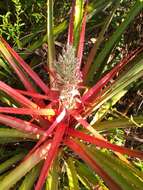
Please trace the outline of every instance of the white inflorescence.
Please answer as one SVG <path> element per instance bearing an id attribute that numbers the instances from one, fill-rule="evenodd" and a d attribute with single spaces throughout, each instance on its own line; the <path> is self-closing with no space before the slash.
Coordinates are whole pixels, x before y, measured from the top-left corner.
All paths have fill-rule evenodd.
<path id="1" fill-rule="evenodd" d="M 82 83 L 82 75 L 81 73 L 78 59 L 75 56 L 75 50 L 72 46 L 68 45 L 62 52 L 62 55 L 59 56 L 58 61 L 55 62 L 56 76 L 57 78 L 56 83 L 56 87 L 59 89 L 60 93 L 60 100 L 63 105 L 68 109 L 72 109 L 75 108 L 77 101 L 77 100 L 80 96 L 80 94 L 78 90 L 78 85 L 81 81 Z"/>

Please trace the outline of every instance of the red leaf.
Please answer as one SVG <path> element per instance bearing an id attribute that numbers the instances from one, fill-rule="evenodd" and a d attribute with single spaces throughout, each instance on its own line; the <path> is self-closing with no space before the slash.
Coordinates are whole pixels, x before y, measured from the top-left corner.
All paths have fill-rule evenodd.
<path id="1" fill-rule="evenodd" d="M 29 96 L 33 98 L 40 99 L 49 100 L 53 101 L 51 100 L 55 100 L 55 98 L 48 95 L 44 95 L 34 92 L 27 91 L 16 89 L 17 92 L 24 95 Z M 55 95 L 56 95 L 56 94 L 55 93 Z M 58 98 L 58 97 L 57 96 L 57 98 Z"/>
<path id="2" fill-rule="evenodd" d="M 84 44 L 85 38 L 85 33 L 86 23 L 87 9 L 87 3 L 86 1 L 84 16 L 82 21 L 82 25 L 81 29 L 79 42 L 77 54 L 77 57 L 79 61 L 79 68 L 80 70 L 83 55 Z"/>
<path id="3" fill-rule="evenodd" d="M 6 84 L 4 82 L 0 81 L 0 90 L 4 91 L 6 93 L 11 97 L 22 105 L 30 108 L 38 108 L 38 106 L 34 103 L 19 93 L 17 91 Z"/>
<path id="4" fill-rule="evenodd" d="M 33 87 L 26 77 L 20 69 L 15 63 L 13 59 L 11 58 L 13 57 L 6 56 L 2 51 L 4 58 L 5 56 L 5 58 L 9 63 L 14 70 L 17 74 L 20 79 L 24 85 L 26 89 L 33 91 L 34 91 L 34 88 Z"/>
<path id="5" fill-rule="evenodd" d="M 82 161 L 84 161 L 94 170 L 95 170 L 96 173 L 101 176 L 109 187 L 111 189 L 116 190 L 120 190 L 122 189 L 118 186 L 119 185 L 115 183 L 115 180 L 114 182 L 107 173 L 94 161 L 96 160 L 93 160 L 83 147 L 82 147 L 76 142 L 73 140 L 69 139 L 65 141 L 65 144 L 70 148 L 84 160 Z"/>
<path id="6" fill-rule="evenodd" d="M 111 71 L 101 78 L 101 80 L 100 80 L 89 90 L 82 96 L 82 102 L 85 103 L 90 102 L 98 96 L 98 94 L 103 87 L 120 71 L 124 66 L 128 63 L 139 53 L 143 50 L 143 48 L 138 49 L 140 48 L 137 49 L 131 53 L 126 57 L 123 58 L 120 62 L 120 63 L 115 66 Z"/>
<path id="7" fill-rule="evenodd" d="M 58 149 L 63 138 L 63 136 L 67 127 L 67 125 L 66 125 L 62 123 L 61 125 L 60 123 L 55 133 L 55 136 L 54 137 L 49 151 L 45 162 L 43 168 L 42 168 L 40 176 L 36 185 L 35 190 L 41 190 L 43 186 L 44 183 L 49 171 L 51 165 L 53 161 L 56 157 L 58 152 Z"/>
<path id="8" fill-rule="evenodd" d="M 71 12 L 69 25 L 68 32 L 68 37 L 67 44 L 69 45 L 73 45 L 74 35 L 73 31 L 74 29 L 74 20 L 75 6 L 75 0 L 73 0 L 72 3 L 72 8 Z"/>
<path id="9" fill-rule="evenodd" d="M 26 165 L 27 165 L 25 173 L 23 171 L 23 176 L 32 169 L 35 166 L 42 160 L 44 160 L 47 155 L 51 145 L 51 140 L 49 140 L 47 141 L 32 154 L 31 155 L 29 158 L 24 158 L 22 162 L 21 162 L 19 166 L 18 166 L 13 170 L 17 171 L 18 167 L 20 167 Z M 20 176 L 20 178 L 16 181 L 20 180 L 20 179 L 22 176 Z M 28 190 L 27 188 L 26 190 Z"/>
<path id="10" fill-rule="evenodd" d="M 64 109 L 57 117 L 50 127 L 44 132 L 44 134 L 37 143 L 32 150 L 28 153 L 27 157 L 28 157 L 42 144 L 51 133 L 52 135 L 52 133 L 57 126 L 63 121 L 64 121 L 64 119 L 66 115 L 66 113 Z"/>
<path id="11" fill-rule="evenodd" d="M 13 128 L 17 128 L 16 129 L 21 131 L 24 132 L 32 133 L 38 135 L 44 135 L 44 130 L 40 129 L 39 126 L 36 125 L 31 123 L 30 122 L 15 118 L 15 117 L 5 115 L 1 114 L 0 115 L 0 123 L 5 124 L 3 125 L 9 126 Z"/>
<path id="12" fill-rule="evenodd" d="M 5 40 L 1 37 L 0 38 L 0 39 L 6 47 L 11 54 L 19 64 L 35 82 L 43 91 L 44 92 L 47 94 L 51 91 L 48 87 L 39 77 L 28 65 L 27 63 L 26 65 L 26 62 L 13 50 Z"/>
<path id="13" fill-rule="evenodd" d="M 36 115 L 49 116 L 53 116 L 55 115 L 55 111 L 52 109 L 45 108 L 41 109 L 43 108 L 39 109 L 36 109 L 22 108 L 4 107 L 0 107 L 0 113 L 10 113 L 24 115 Z"/>
<path id="14" fill-rule="evenodd" d="M 93 144 L 97 145 L 97 146 L 110 149 L 114 151 L 119 152 L 123 154 L 128 154 L 130 156 L 137 157 L 143 159 L 143 152 L 135 150 L 131 150 L 127 148 L 122 147 L 109 143 L 109 142 L 96 137 L 91 136 L 83 133 L 84 132 L 77 131 L 73 129 L 68 129 L 68 132 L 69 136 L 75 137 L 90 143 Z"/>
<path id="15" fill-rule="evenodd" d="M 69 112 L 71 116 L 72 115 L 82 126 L 88 130 L 93 134 L 95 134 L 93 135 L 101 139 L 106 140 L 101 136 L 103 135 L 101 135 L 91 126 L 90 125 L 83 117 L 82 119 L 82 116 L 75 111 L 71 111 Z"/>

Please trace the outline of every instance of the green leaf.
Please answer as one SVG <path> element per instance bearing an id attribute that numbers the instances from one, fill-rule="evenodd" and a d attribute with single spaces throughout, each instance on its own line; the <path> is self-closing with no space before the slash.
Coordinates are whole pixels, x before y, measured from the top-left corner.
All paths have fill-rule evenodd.
<path id="1" fill-rule="evenodd" d="M 110 3 L 109 0 L 101 0 L 97 2 L 96 2 L 92 4 L 91 2 L 89 5 L 89 12 L 87 20 L 88 22 L 92 17 L 93 16 L 99 12 L 103 9 L 106 9 L 111 3 L 112 2 L 116 1 L 114 0 L 110 0 Z M 32 53 L 35 49 L 39 48 L 43 43 L 47 42 L 47 35 L 46 33 L 43 37 L 43 34 L 42 34 L 38 37 L 40 38 L 34 42 L 27 47 L 28 51 Z M 53 31 L 54 39 L 56 39 L 57 38 L 59 34 L 63 33 L 66 29 L 68 25 L 68 24 L 67 20 L 65 20 L 56 26 L 54 26 Z M 37 35 L 41 33 L 43 33 L 45 32 L 44 28 L 41 28 L 40 30 L 35 33 L 32 33 L 28 35 L 23 37 L 22 40 L 21 39 L 23 46 L 22 44 L 23 48 L 26 44 L 27 43 L 31 41 L 35 41 L 32 39 Z M 28 56 L 27 51 L 26 52 L 22 52 L 24 53 L 21 55 L 25 60 Z"/>
<path id="2" fill-rule="evenodd" d="M 1 145 L 8 144 L 12 144 L 13 142 L 13 144 L 21 142 L 32 141 L 34 140 L 30 140 L 22 138 L 15 138 L 11 137 L 13 138 L 9 137 L 4 138 L 6 137 L 2 138 L 0 138 L 0 143 Z"/>
<path id="3" fill-rule="evenodd" d="M 36 137 L 37 136 L 33 135 L 27 133 L 23 133 L 15 129 L 4 128 L 0 128 L 0 138 L 23 138 L 32 139 L 36 139 Z"/>
<path id="4" fill-rule="evenodd" d="M 79 181 L 80 181 L 85 188 L 85 190 L 91 190 L 92 188 L 91 184 L 89 184 L 89 183 L 82 175 L 78 174 L 78 176 L 77 176 Z"/>
<path id="5" fill-rule="evenodd" d="M 0 165 L 0 174 L 6 171 L 10 168 L 15 164 L 21 160 L 25 155 L 24 153 L 21 153 L 17 154 L 7 160 L 1 164 Z"/>
<path id="6" fill-rule="evenodd" d="M 25 177 L 22 183 L 18 189 L 19 190 L 32 190 L 33 187 L 35 182 L 37 179 L 39 175 L 42 165 L 41 161 L 40 163 L 31 170 Z"/>
<path id="7" fill-rule="evenodd" d="M 86 64 L 83 70 L 84 80 L 85 80 L 88 75 L 87 74 L 92 63 L 97 52 L 97 51 L 99 48 L 104 39 L 105 32 L 107 31 L 110 24 L 116 11 L 120 4 L 120 1 L 122 0 L 117 0 L 111 11 L 111 12 L 107 18 L 105 20 L 102 28 L 98 36 L 97 40 L 92 49 L 91 49 L 89 54 L 87 60 Z"/>
<path id="8" fill-rule="evenodd" d="M 59 168 L 60 170 L 59 165 L 59 155 L 58 158 L 56 158 L 53 162 L 52 167 L 47 178 L 46 183 L 46 190 L 58 190 L 59 178 Z"/>
<path id="9" fill-rule="evenodd" d="M 74 161 L 70 156 L 66 161 L 65 164 L 66 162 L 66 167 L 67 173 L 69 184 L 70 190 L 76 190 L 74 189 L 79 190 L 79 187 L 77 174 L 75 166 Z"/>
<path id="10" fill-rule="evenodd" d="M 81 183 L 89 190 L 90 190 L 94 187 L 100 186 L 101 190 L 107 190 L 107 186 L 106 188 L 105 185 L 104 185 L 102 180 L 96 175 L 95 175 L 94 171 L 82 162 L 77 160 L 75 160 L 75 164 L 78 175 L 78 178 Z"/>
<path id="11" fill-rule="evenodd" d="M 88 11 L 89 13 L 87 17 L 87 20 L 89 20 L 94 16 L 96 16 L 94 15 L 100 12 L 100 11 L 105 10 L 110 6 L 113 5 L 111 4 L 117 1 L 115 0 L 96 0 L 96 1 L 89 3 L 88 7 Z"/>
<path id="12" fill-rule="evenodd" d="M 7 190 L 11 188 L 15 184 L 23 177 L 35 166 L 42 160 L 43 160 L 47 153 L 50 147 L 50 145 L 48 141 L 47 143 L 43 143 L 45 144 L 41 146 L 41 147 L 37 149 L 37 151 L 32 154 L 19 165 L 4 177 L 0 182 L 0 186 L 1 190 Z M 44 149 L 44 154 L 43 152 Z"/>
<path id="13" fill-rule="evenodd" d="M 11 74 L 11 72 L 8 67 L 6 63 L 0 58 L 0 67 L 2 67 L 7 73 Z"/>
<path id="14" fill-rule="evenodd" d="M 53 71 L 54 70 L 54 66 L 53 66 L 55 58 L 55 48 L 54 43 L 53 28 L 53 0 L 47 0 L 47 30 L 48 46 L 48 56 L 47 65 L 50 71 Z M 53 78 L 49 73 L 50 77 L 50 83 L 52 84 L 54 79 Z"/>
<path id="15" fill-rule="evenodd" d="M 96 79 L 98 79 L 102 73 L 103 70 L 106 64 L 106 62 L 105 60 L 112 50 L 117 43 L 119 39 L 128 26 L 137 14 L 142 10 L 143 6 L 143 5 L 142 1 L 138 0 L 137 0 L 135 4 L 131 9 L 127 16 L 126 17 L 124 21 L 117 29 L 109 39 L 106 43 L 104 47 L 100 53 L 98 55 L 94 61 L 94 64 L 92 65 L 88 74 L 88 82 L 92 80 L 96 70 L 99 68 L 99 69 L 96 75 Z"/>
<path id="16" fill-rule="evenodd" d="M 97 177 L 93 171 L 88 166 L 81 162 L 77 160 L 76 159 L 75 164 L 78 175 L 79 173 L 81 177 L 82 176 L 87 179 L 88 182 L 93 184 L 95 187 L 99 182 L 99 181 Z"/>
<path id="17" fill-rule="evenodd" d="M 89 151 L 94 155 L 93 157 L 96 161 L 102 168 L 105 171 L 120 185 L 123 190 L 142 190 L 143 184 L 143 177 L 141 180 L 141 177 L 137 175 L 133 169 L 122 161 L 118 159 L 114 156 L 113 157 L 110 153 L 104 152 L 100 152 L 102 151 L 95 149 L 91 149 L 91 147 Z"/>
<path id="18" fill-rule="evenodd" d="M 106 183 L 109 183 L 109 179 L 111 182 L 111 180 L 115 181 L 113 182 L 118 185 L 118 189 L 127 190 L 142 190 L 143 184 L 143 177 L 142 173 L 131 165 L 129 165 L 124 162 L 120 160 L 109 152 L 104 152 L 98 149 L 97 149 L 93 146 L 87 146 L 81 142 L 80 143 L 76 141 L 76 143 L 82 147 L 82 150 L 84 150 L 84 154 L 85 156 L 85 151 L 89 158 L 90 156 L 90 160 L 94 160 L 96 164 L 100 168 L 102 168 L 102 173 L 105 172 L 107 176 L 109 176 L 107 180 L 106 178 Z M 103 180 L 105 180 L 104 177 L 103 175 Z M 72 141 L 71 141 L 72 143 L 74 142 Z M 74 146 L 76 145 L 71 145 Z"/>
<path id="19" fill-rule="evenodd" d="M 103 121 L 98 123 L 97 121 L 95 128 L 95 129 L 100 131 L 104 130 L 108 130 L 118 128 L 124 128 L 133 127 L 137 127 L 137 125 L 135 125 L 135 123 L 130 120 L 123 118 L 119 119 L 113 119 L 112 121 L 108 120 L 109 121 Z M 139 124 L 141 123 L 142 125 L 139 126 L 143 127 L 143 116 L 137 116 L 133 118 L 136 123 Z M 94 125 L 93 126 L 94 128 Z"/>
<path id="20" fill-rule="evenodd" d="M 124 96 L 127 92 L 127 90 L 122 90 L 122 91 L 115 95 L 109 100 L 102 105 L 93 117 L 92 121 L 89 123 L 92 125 L 96 124 L 95 123 L 100 121 L 110 109 L 111 108 L 118 102 L 120 98 Z"/>
<path id="21" fill-rule="evenodd" d="M 77 47 L 78 45 L 80 32 L 83 15 L 84 7 L 84 1 L 82 0 L 76 0 L 75 8 L 74 23 L 74 46 Z"/>
<path id="22" fill-rule="evenodd" d="M 0 78 L 4 77 L 8 77 L 7 76 L 6 72 L 4 72 L 0 71 Z"/>
<path id="23" fill-rule="evenodd" d="M 101 97 L 98 102 L 95 103 L 94 108 L 93 110 L 97 110 L 99 108 L 106 102 L 111 99 L 115 96 L 116 97 L 121 93 L 128 90 L 131 84 L 141 77 L 142 75 L 143 77 L 143 59 L 141 56 L 138 60 L 134 60 L 131 64 L 128 65 L 125 70 L 120 77 L 118 77 L 114 83 L 109 87 L 108 86 L 106 90 L 105 88 L 105 92 Z"/>

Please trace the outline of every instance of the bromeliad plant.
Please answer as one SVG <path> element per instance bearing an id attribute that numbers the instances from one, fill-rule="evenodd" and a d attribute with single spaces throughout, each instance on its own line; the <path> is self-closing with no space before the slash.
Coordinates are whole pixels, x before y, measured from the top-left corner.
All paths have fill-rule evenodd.
<path id="1" fill-rule="evenodd" d="M 125 20 L 105 44 L 105 47 L 96 55 L 97 50 L 109 25 L 115 11 L 120 4 L 119 0 L 114 3 L 113 10 L 107 19 L 95 45 L 91 50 L 87 59 L 87 63 L 82 64 L 84 40 L 87 12 L 87 2 L 79 0 L 73 1 L 69 27 L 67 44 L 56 62 L 55 54 L 52 24 L 52 11 L 53 7 L 52 0 L 48 0 L 47 4 L 48 10 L 48 22 L 47 26 L 48 36 L 48 69 L 50 84 L 45 84 L 39 77 L 25 62 L 8 44 L 1 36 L 0 39 L 0 51 L 2 59 L 7 61 L 19 78 L 23 85 L 23 89 L 14 88 L 5 83 L 0 80 L 0 94 L 1 98 L 0 117 L 0 123 L 4 125 L 0 130 L 1 141 L 7 143 L 11 143 L 16 147 L 20 147 L 17 151 L 13 148 L 13 152 L 9 152 L 5 158 L 2 154 L 3 163 L 0 166 L 0 186 L 1 190 L 7 190 L 12 188 L 22 190 L 28 190 L 32 189 L 39 190 L 44 188 L 49 190 L 64 189 L 69 185 L 69 189 L 73 190 L 84 189 L 108 189 L 119 190 L 123 189 L 127 190 L 141 190 L 143 186 L 143 175 L 127 159 L 131 157 L 143 158 L 143 152 L 136 150 L 131 150 L 122 146 L 113 145 L 99 133 L 100 129 L 96 130 L 95 122 L 106 114 L 108 102 L 112 106 L 127 92 L 129 85 L 143 75 L 142 52 L 143 48 L 139 48 L 132 52 L 124 58 L 108 72 L 103 73 L 112 49 L 114 48 L 123 32 L 131 21 L 139 12 L 143 6 L 141 0 L 137 0 L 135 4 L 128 14 Z M 87 88 L 87 84 L 93 84 L 92 86 Z M 119 74 L 124 66 L 124 70 L 119 76 Z M 115 82 L 110 84 L 111 79 Z M 138 59 L 134 58 L 138 55 Z M 7 140 L 4 140 L 6 136 Z"/>

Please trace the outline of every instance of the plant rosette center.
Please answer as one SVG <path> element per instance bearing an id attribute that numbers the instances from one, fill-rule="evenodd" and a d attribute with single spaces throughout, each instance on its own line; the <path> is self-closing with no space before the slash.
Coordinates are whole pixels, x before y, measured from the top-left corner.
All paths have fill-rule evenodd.
<path id="1" fill-rule="evenodd" d="M 80 97 L 80 93 L 78 89 L 74 86 L 65 86 L 62 90 L 60 94 L 60 101 L 62 105 L 63 106 L 67 109 L 69 110 L 70 108 L 70 110 L 73 109 L 77 109 L 78 107 L 81 103 Z"/>

